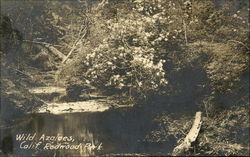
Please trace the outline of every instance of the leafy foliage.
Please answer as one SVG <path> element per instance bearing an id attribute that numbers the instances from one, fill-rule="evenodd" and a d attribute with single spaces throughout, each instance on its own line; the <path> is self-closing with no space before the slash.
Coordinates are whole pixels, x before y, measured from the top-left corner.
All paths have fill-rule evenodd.
<path id="1" fill-rule="evenodd" d="M 245 12 L 244 7 L 240 10 L 232 11 L 232 6 L 234 3 L 226 3 L 220 7 L 212 1 L 201 2 L 196 0 L 192 2 L 179 0 L 178 1 L 146 0 L 133 0 L 116 3 L 112 1 L 101 9 L 93 11 L 87 14 L 89 21 L 89 33 L 86 42 L 79 45 L 77 51 L 79 55 L 74 63 L 75 67 L 72 74 L 80 79 L 84 83 L 92 84 L 100 89 L 122 93 L 134 99 L 147 99 L 150 95 L 167 93 L 162 89 L 172 90 L 164 87 L 168 84 L 168 76 L 173 69 L 184 68 L 190 66 L 196 66 L 206 73 L 211 83 L 207 86 L 212 86 L 215 90 L 224 91 L 230 91 L 233 87 L 234 82 L 237 81 L 246 70 L 247 60 L 247 56 L 243 54 L 244 48 L 237 52 L 233 47 L 242 47 L 242 44 L 217 44 L 212 42 L 223 42 L 231 38 L 235 38 L 244 44 L 246 40 L 246 20 L 244 16 L 241 12 Z M 170 55 L 175 67 L 168 67 L 169 63 L 169 57 Z M 177 47 L 186 47 L 187 49 L 178 50 Z M 239 21 L 243 24 L 236 25 Z M 224 45 L 227 49 L 222 49 Z M 190 49 L 196 49 L 191 52 Z M 170 93 L 175 91 L 166 91 Z M 73 77 L 68 80 L 73 80 Z"/>

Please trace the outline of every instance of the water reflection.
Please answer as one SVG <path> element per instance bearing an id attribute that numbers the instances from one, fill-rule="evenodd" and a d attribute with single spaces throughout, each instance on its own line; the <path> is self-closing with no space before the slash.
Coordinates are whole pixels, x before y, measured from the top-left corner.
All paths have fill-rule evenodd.
<path id="1" fill-rule="evenodd" d="M 73 113 L 60 115 L 44 114 L 37 114 L 29 115 L 24 121 L 23 119 L 24 125 L 16 125 L 12 128 L 4 130 L 2 136 L 8 138 L 7 141 L 13 141 L 7 143 L 13 144 L 13 150 L 8 150 L 15 156 L 30 156 L 34 155 L 41 156 L 91 156 L 96 155 L 119 154 L 127 153 L 152 154 L 165 154 L 169 153 L 174 145 L 173 143 L 165 143 L 153 144 L 142 142 L 148 132 L 154 128 L 151 122 L 153 115 L 148 111 L 132 108 L 134 109 L 119 109 L 96 113 Z M 43 135 L 48 136 L 54 136 L 55 139 L 59 135 L 65 137 L 73 137 L 74 141 L 67 142 L 72 145 L 82 144 L 80 149 L 53 149 L 55 147 L 61 147 L 57 144 L 65 145 L 65 143 L 55 140 L 56 141 L 51 140 L 43 142 L 39 145 L 39 149 L 20 149 L 20 145 L 22 141 L 16 141 L 16 134 L 29 134 L 33 135 L 36 134 L 33 141 L 28 141 L 28 143 L 34 142 L 33 144 L 40 142 Z M 46 147 L 46 143 L 51 143 L 52 146 Z M 52 149 L 43 149 L 44 147 Z M 8 147 L 12 148 L 12 144 Z"/>

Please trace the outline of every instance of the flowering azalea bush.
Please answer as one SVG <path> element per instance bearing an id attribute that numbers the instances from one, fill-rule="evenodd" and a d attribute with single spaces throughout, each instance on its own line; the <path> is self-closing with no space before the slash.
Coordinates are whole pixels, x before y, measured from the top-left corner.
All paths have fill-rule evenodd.
<path id="1" fill-rule="evenodd" d="M 85 55 L 87 69 L 85 73 L 85 77 L 86 81 L 98 87 L 103 88 L 112 87 L 126 92 L 131 95 L 132 94 L 137 94 L 142 95 L 146 98 L 148 91 L 158 91 L 159 87 L 167 84 L 165 77 L 165 73 L 163 67 L 164 60 L 160 60 L 159 62 L 155 63 L 153 61 L 153 55 L 146 50 L 136 47 L 129 49 L 127 49 L 121 46 L 117 48 L 111 48 L 109 44 L 106 43 L 95 48 L 92 53 Z"/>
<path id="2" fill-rule="evenodd" d="M 130 96 L 134 95 L 138 95 L 143 96 L 145 99 L 150 91 L 158 91 L 161 86 L 165 86 L 167 82 L 165 75 L 165 70 L 162 68 L 165 61 L 164 59 L 156 60 L 157 51 L 153 48 L 147 43 L 147 39 L 136 31 L 135 27 L 130 28 L 125 26 L 120 23 L 115 23 L 109 26 L 112 31 L 110 36 L 104 39 L 102 43 L 84 56 L 86 70 L 84 76 L 87 82 L 89 82 L 94 85 L 101 88 L 105 88 L 109 87 L 119 89 L 126 93 Z M 145 46 L 141 46 L 142 43 Z"/>
<path id="3" fill-rule="evenodd" d="M 101 24 L 107 33 L 103 36 L 101 42 L 89 51 L 80 52 L 83 54 L 81 59 L 84 60 L 83 73 L 82 77 L 86 82 L 102 89 L 108 89 L 112 88 L 127 94 L 131 98 L 146 99 L 152 92 L 157 93 L 162 93 L 160 89 L 168 84 L 166 73 L 166 69 L 164 69 L 165 58 L 162 55 L 162 50 L 166 42 L 174 41 L 180 30 L 174 29 L 172 32 L 167 25 L 172 19 L 170 17 L 165 17 L 165 13 L 159 7 L 158 13 L 152 16 L 140 11 L 141 9 L 137 7 L 137 2 L 134 3 L 133 11 L 125 14 L 122 9 L 117 11 L 121 12 L 118 18 L 111 18 L 106 20 Z M 95 19 L 94 23 L 101 22 Z"/>

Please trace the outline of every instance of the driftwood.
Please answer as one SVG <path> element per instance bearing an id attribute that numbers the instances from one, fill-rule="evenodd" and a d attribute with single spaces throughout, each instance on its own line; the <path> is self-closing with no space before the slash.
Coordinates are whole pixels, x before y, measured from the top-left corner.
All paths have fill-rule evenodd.
<path id="1" fill-rule="evenodd" d="M 201 118 L 201 112 L 196 112 L 195 119 L 193 125 L 191 129 L 187 135 L 184 140 L 181 144 L 174 148 L 172 155 L 175 156 L 181 155 L 185 152 L 190 149 L 192 143 L 195 142 L 198 136 L 201 126 L 202 123 Z"/>

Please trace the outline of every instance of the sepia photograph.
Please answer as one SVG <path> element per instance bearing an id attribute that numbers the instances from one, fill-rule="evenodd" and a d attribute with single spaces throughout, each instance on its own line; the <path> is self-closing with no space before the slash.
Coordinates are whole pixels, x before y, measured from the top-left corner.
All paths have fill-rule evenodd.
<path id="1" fill-rule="evenodd" d="M 182 156 L 250 156 L 250 96 L 249 63 L 250 59 L 249 24 L 249 0 L 243 0 L 0 0 L 0 48 L 1 68 L 0 145 L 0 157 L 91 157 Z"/>

